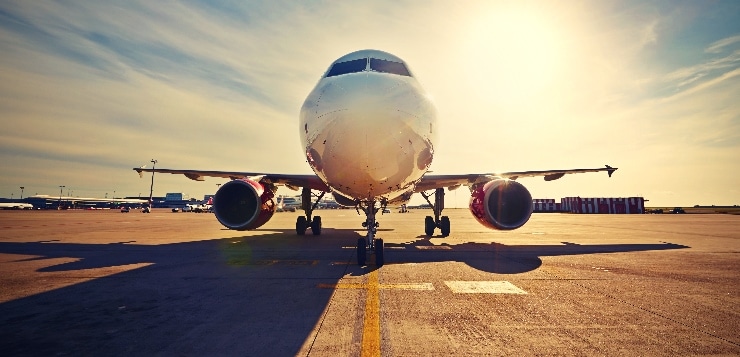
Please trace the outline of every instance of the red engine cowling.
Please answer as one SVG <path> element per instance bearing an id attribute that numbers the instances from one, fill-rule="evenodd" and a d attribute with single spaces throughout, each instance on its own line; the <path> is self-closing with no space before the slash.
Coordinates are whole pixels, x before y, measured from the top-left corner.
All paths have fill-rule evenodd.
<path id="1" fill-rule="evenodd" d="M 233 180 L 222 185 L 215 195 L 213 202 L 213 210 L 218 221 L 227 228 L 237 230 L 246 230 L 258 228 L 267 222 L 275 212 L 276 206 L 273 199 L 274 193 L 259 183 L 248 179 Z"/>
<path id="2" fill-rule="evenodd" d="M 512 230 L 523 226 L 529 219 L 533 210 L 532 197 L 528 190 L 521 184 L 515 181 L 503 179 L 494 180 L 473 189 L 469 206 L 469 208 L 474 217 L 483 225 L 489 228 L 503 230 Z"/>

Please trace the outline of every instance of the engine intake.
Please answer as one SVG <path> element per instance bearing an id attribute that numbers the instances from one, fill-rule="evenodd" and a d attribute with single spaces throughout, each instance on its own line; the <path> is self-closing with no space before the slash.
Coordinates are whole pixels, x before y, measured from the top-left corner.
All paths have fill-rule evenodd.
<path id="1" fill-rule="evenodd" d="M 533 210 L 532 197 L 528 190 L 521 184 L 515 181 L 503 179 L 491 181 L 481 186 L 474 188 L 469 205 L 470 210 L 474 217 L 483 225 L 489 228 L 503 230 L 511 230 L 516 229 L 524 225 L 530 217 Z"/>
<path id="2" fill-rule="evenodd" d="M 246 230 L 258 228 L 266 223 L 272 216 L 275 211 L 276 206 L 273 200 L 274 194 L 271 190 L 267 189 L 260 183 L 247 179 L 240 179 L 238 180 L 233 180 L 221 186 L 214 197 L 213 204 L 213 210 L 218 221 L 227 228 L 237 230 Z"/>

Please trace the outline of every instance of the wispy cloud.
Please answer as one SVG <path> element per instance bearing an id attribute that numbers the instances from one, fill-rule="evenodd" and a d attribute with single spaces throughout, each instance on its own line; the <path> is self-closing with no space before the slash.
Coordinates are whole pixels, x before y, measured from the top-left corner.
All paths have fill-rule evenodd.
<path id="1" fill-rule="evenodd" d="M 705 50 L 706 53 L 719 53 L 724 52 L 725 48 L 738 42 L 740 42 L 740 35 L 736 35 L 734 36 L 728 37 L 715 42 L 709 45 Z"/>
<path id="2" fill-rule="evenodd" d="M 740 45 L 739 48 L 732 50 L 720 57 L 711 58 L 704 62 L 691 66 L 678 69 L 669 73 L 663 77 L 664 82 L 674 85 L 678 91 L 695 82 L 703 79 L 708 80 L 725 76 L 725 74 L 732 72 L 740 67 Z M 707 51 L 707 53 L 716 54 L 723 53 L 720 51 Z M 725 48 L 731 44 L 727 43 L 721 47 Z"/>

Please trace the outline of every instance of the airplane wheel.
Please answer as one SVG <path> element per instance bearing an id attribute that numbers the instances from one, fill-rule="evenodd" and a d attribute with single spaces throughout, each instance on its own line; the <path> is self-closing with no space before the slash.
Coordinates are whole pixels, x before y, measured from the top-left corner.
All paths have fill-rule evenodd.
<path id="1" fill-rule="evenodd" d="M 379 267 L 383 265 L 384 263 L 384 244 L 383 239 L 376 239 L 375 242 L 375 252 L 376 266 Z"/>
<path id="2" fill-rule="evenodd" d="M 427 236 L 431 236 L 434 234 L 435 226 L 434 218 L 430 216 L 426 216 L 425 219 L 425 232 Z"/>
<path id="3" fill-rule="evenodd" d="M 322 226 L 321 217 L 319 216 L 314 216 L 311 224 L 311 228 L 313 233 L 313 235 L 320 235 L 321 233 Z"/>
<path id="4" fill-rule="evenodd" d="M 449 236 L 450 232 L 450 221 L 448 216 L 442 216 L 441 219 L 441 228 L 440 226 L 442 236 L 446 237 Z"/>
<path id="5" fill-rule="evenodd" d="M 299 235 L 305 235 L 305 233 L 307 225 L 307 220 L 305 216 L 299 216 L 298 218 L 297 216 L 296 227 L 296 233 Z"/>
<path id="6" fill-rule="evenodd" d="M 366 264 L 366 248 L 367 250 L 365 239 L 360 237 L 357 241 L 357 257 L 358 265 L 363 266 L 367 265 Z"/>

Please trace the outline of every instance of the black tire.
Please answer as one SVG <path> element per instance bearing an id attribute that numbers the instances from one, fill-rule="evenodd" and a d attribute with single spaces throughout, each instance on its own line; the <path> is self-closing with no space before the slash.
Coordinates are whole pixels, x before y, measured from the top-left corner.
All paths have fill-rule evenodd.
<path id="1" fill-rule="evenodd" d="M 359 238 L 357 241 L 357 257 L 358 265 L 361 266 L 365 266 L 366 264 L 366 252 L 367 248 L 366 246 L 366 242 L 364 238 Z"/>
<path id="2" fill-rule="evenodd" d="M 442 236 L 446 237 L 449 236 L 450 232 L 450 221 L 448 216 L 443 216 L 441 217 L 440 228 Z"/>
<path id="3" fill-rule="evenodd" d="M 379 267 L 383 265 L 384 263 L 384 244 L 383 239 L 376 239 L 375 242 L 375 252 L 376 266 Z"/>
<path id="4" fill-rule="evenodd" d="M 425 219 L 425 232 L 427 236 L 432 236 L 436 227 L 434 220 L 435 219 L 430 216 L 426 216 Z"/>
<path id="5" fill-rule="evenodd" d="M 321 234 L 322 224 L 321 217 L 319 216 L 314 216 L 311 224 L 311 228 L 313 233 L 313 235 L 319 235 Z"/>
<path id="6" fill-rule="evenodd" d="M 296 227 L 296 233 L 299 235 L 305 235 L 305 233 L 307 226 L 307 220 L 305 216 L 299 216 L 298 218 L 297 216 Z"/>

